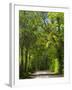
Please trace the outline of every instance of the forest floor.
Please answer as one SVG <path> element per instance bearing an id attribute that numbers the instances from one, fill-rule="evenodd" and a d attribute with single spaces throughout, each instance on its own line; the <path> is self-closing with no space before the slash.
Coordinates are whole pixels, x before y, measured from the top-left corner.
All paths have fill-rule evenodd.
<path id="1" fill-rule="evenodd" d="M 32 78 L 51 78 L 58 77 L 62 77 L 65 76 L 61 74 L 57 74 L 53 72 L 47 71 L 36 71 L 35 73 L 31 73 L 33 74 L 29 77 Z"/>

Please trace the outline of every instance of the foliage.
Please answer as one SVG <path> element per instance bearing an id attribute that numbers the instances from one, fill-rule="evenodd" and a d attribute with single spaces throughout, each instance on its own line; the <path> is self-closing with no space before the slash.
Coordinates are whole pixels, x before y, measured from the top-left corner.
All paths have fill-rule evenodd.
<path id="1" fill-rule="evenodd" d="M 46 12 L 30 11 L 24 11 L 20 10 L 19 13 L 19 54 L 20 52 L 19 56 L 20 62 L 19 64 L 20 78 L 28 78 L 31 74 L 32 73 L 36 71 L 45 70 L 51 71 L 57 73 L 62 74 L 64 73 L 63 69 L 64 71 L 64 13 L 60 12 Z"/>

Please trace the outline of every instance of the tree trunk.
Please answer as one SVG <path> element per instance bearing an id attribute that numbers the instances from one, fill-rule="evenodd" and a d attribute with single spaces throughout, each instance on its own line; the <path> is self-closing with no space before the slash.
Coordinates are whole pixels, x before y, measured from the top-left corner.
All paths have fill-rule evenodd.
<path id="1" fill-rule="evenodd" d="M 19 78 L 23 78 L 23 70 L 24 72 L 23 63 L 23 47 L 21 47 L 21 62 L 19 68 Z"/>
<path id="2" fill-rule="evenodd" d="M 21 64 L 23 67 L 23 46 L 21 49 Z"/>
<path id="3" fill-rule="evenodd" d="M 26 49 L 25 54 L 25 72 L 27 72 L 27 67 L 28 55 L 28 49 Z"/>

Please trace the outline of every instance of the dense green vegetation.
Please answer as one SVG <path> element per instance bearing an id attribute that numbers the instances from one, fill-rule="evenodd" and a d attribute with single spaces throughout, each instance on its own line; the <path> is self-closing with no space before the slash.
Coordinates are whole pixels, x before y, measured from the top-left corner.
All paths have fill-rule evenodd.
<path id="1" fill-rule="evenodd" d="M 19 13 L 19 78 L 22 79 L 27 78 L 34 72 L 38 71 L 47 70 L 53 72 L 55 72 L 57 74 L 63 74 L 64 72 L 64 13 L 60 12 L 46 12 L 30 11 L 26 11 L 20 10 Z"/>

